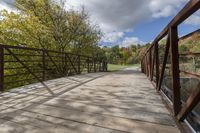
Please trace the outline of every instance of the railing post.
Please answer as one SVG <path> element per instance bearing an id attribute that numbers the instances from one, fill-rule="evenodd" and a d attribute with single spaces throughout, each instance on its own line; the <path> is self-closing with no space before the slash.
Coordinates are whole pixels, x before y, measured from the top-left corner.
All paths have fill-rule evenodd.
<path id="1" fill-rule="evenodd" d="M 96 63 L 95 58 L 93 58 L 94 68 L 94 72 L 96 72 Z"/>
<path id="2" fill-rule="evenodd" d="M 167 58 L 169 54 L 170 42 L 170 36 L 169 34 L 167 40 L 166 44 L 164 57 L 161 70 L 159 77 L 158 85 L 157 90 L 160 91 L 162 83 L 164 77 L 164 73 L 167 61 Z"/>
<path id="3" fill-rule="evenodd" d="M 0 46 L 0 91 L 3 92 L 4 90 L 4 50 L 3 46 Z"/>
<path id="4" fill-rule="evenodd" d="M 106 62 L 104 61 L 102 61 L 102 70 L 103 72 L 107 71 L 106 68 Z"/>
<path id="5" fill-rule="evenodd" d="M 179 60 L 178 43 L 178 35 L 177 26 L 175 27 L 171 27 L 170 30 L 170 44 L 171 60 L 171 64 L 172 78 L 172 82 L 173 98 L 173 103 L 174 115 L 176 116 L 179 112 L 181 108 L 180 91 L 180 77 L 179 64 Z"/>
<path id="6" fill-rule="evenodd" d="M 152 62 L 152 49 L 150 49 L 149 52 L 149 78 L 151 81 L 151 74 Z"/>
<path id="7" fill-rule="evenodd" d="M 156 88 L 158 88 L 159 74 L 159 55 L 158 42 L 156 42 L 155 45 L 155 58 L 156 72 Z"/>
<path id="8" fill-rule="evenodd" d="M 99 61 L 99 72 L 103 71 L 102 70 L 102 61 Z"/>
<path id="9" fill-rule="evenodd" d="M 108 70 L 108 63 L 109 62 L 105 61 L 106 65 L 105 63 L 106 71 L 107 73 Z"/>
<path id="10" fill-rule="evenodd" d="M 145 75 L 147 75 L 146 62 L 146 54 L 144 57 L 144 65 L 145 63 L 144 67 L 145 71 L 144 69 L 145 72 Z"/>
<path id="11" fill-rule="evenodd" d="M 81 67 L 81 64 L 80 55 L 78 55 L 78 74 L 81 74 L 81 69 L 80 71 Z"/>
<path id="12" fill-rule="evenodd" d="M 88 56 L 87 61 L 87 70 L 89 74 L 90 72 L 90 58 Z"/>
<path id="13" fill-rule="evenodd" d="M 45 81 L 46 79 L 46 75 L 45 70 L 46 66 L 45 59 L 45 52 L 46 51 L 42 50 L 42 69 L 43 67 L 42 73 L 43 71 L 42 76 L 42 80 Z"/>
<path id="14" fill-rule="evenodd" d="M 155 43 L 152 51 L 154 52 L 152 52 L 153 56 L 152 55 L 153 60 L 152 58 L 152 63 L 151 66 L 152 64 L 151 71 L 151 81 L 153 81 L 154 74 L 154 70 L 155 60 L 156 56 L 155 58 Z"/>
<path id="15" fill-rule="evenodd" d="M 147 59 L 148 54 L 148 52 L 145 57 L 146 67 L 146 76 L 148 77 L 149 76 L 148 65 L 148 57 Z"/>
<path id="16" fill-rule="evenodd" d="M 67 61 L 67 55 L 66 54 L 68 53 L 64 53 L 64 70 L 65 74 L 68 74 Z"/>

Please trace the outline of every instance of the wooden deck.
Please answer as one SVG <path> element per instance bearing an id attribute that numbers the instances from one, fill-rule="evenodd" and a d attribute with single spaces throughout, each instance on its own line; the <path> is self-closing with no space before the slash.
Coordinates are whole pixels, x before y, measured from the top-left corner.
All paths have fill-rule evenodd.
<path id="1" fill-rule="evenodd" d="M 40 83 L 26 86 L 1 94 L 0 99 L 0 133 L 25 133 L 23 132 L 32 133 L 176 133 L 180 132 L 176 126 L 174 120 L 165 107 L 161 99 L 150 82 L 145 75 L 133 68 L 130 68 L 125 70 L 113 73 L 94 73 L 76 76 L 62 78 L 45 82 L 48 88 L 43 87 Z"/>

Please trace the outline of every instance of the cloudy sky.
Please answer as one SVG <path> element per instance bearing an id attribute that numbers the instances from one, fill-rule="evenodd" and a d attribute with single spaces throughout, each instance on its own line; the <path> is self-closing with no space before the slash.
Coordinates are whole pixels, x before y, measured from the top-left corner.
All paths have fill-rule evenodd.
<path id="1" fill-rule="evenodd" d="M 144 43 L 152 41 L 159 33 L 169 22 L 176 14 L 189 0 L 66 0 L 67 4 L 66 8 L 68 9 L 72 8 L 76 10 L 80 10 L 83 5 L 90 16 L 92 22 L 99 25 L 103 32 L 104 36 L 100 43 L 104 45 L 110 46 L 118 44 L 125 46 L 135 43 L 135 44 L 140 43 Z M 179 26 L 179 35 L 183 35 L 195 30 L 199 28 L 200 24 L 200 12 L 197 12 L 183 23 L 183 24 Z M 12 10 L 12 7 L 10 5 L 15 0 L 0 0 L 0 9 Z"/>

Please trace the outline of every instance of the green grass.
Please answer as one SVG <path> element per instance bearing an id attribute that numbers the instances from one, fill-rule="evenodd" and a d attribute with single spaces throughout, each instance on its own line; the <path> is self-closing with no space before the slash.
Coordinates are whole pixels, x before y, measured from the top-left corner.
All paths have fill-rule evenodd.
<path id="1" fill-rule="evenodd" d="M 108 71 L 116 71 L 129 67 L 139 67 L 140 65 L 140 64 L 126 65 L 118 65 L 112 64 L 108 64 Z"/>

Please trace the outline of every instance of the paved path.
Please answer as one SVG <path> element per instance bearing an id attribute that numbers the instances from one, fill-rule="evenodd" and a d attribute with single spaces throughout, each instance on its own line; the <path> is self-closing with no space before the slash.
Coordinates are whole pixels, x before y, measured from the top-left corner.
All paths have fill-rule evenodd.
<path id="1" fill-rule="evenodd" d="M 173 133 L 180 132 L 176 126 L 174 121 L 165 107 L 161 99 L 150 82 L 145 76 L 135 69 L 127 69 L 125 70 L 113 73 L 96 73 L 62 78 L 45 82 L 48 87 L 47 89 L 40 84 L 35 84 L 12 90 L 12 91 L 1 94 L 0 99 L 0 133 L 80 133 Z"/>

